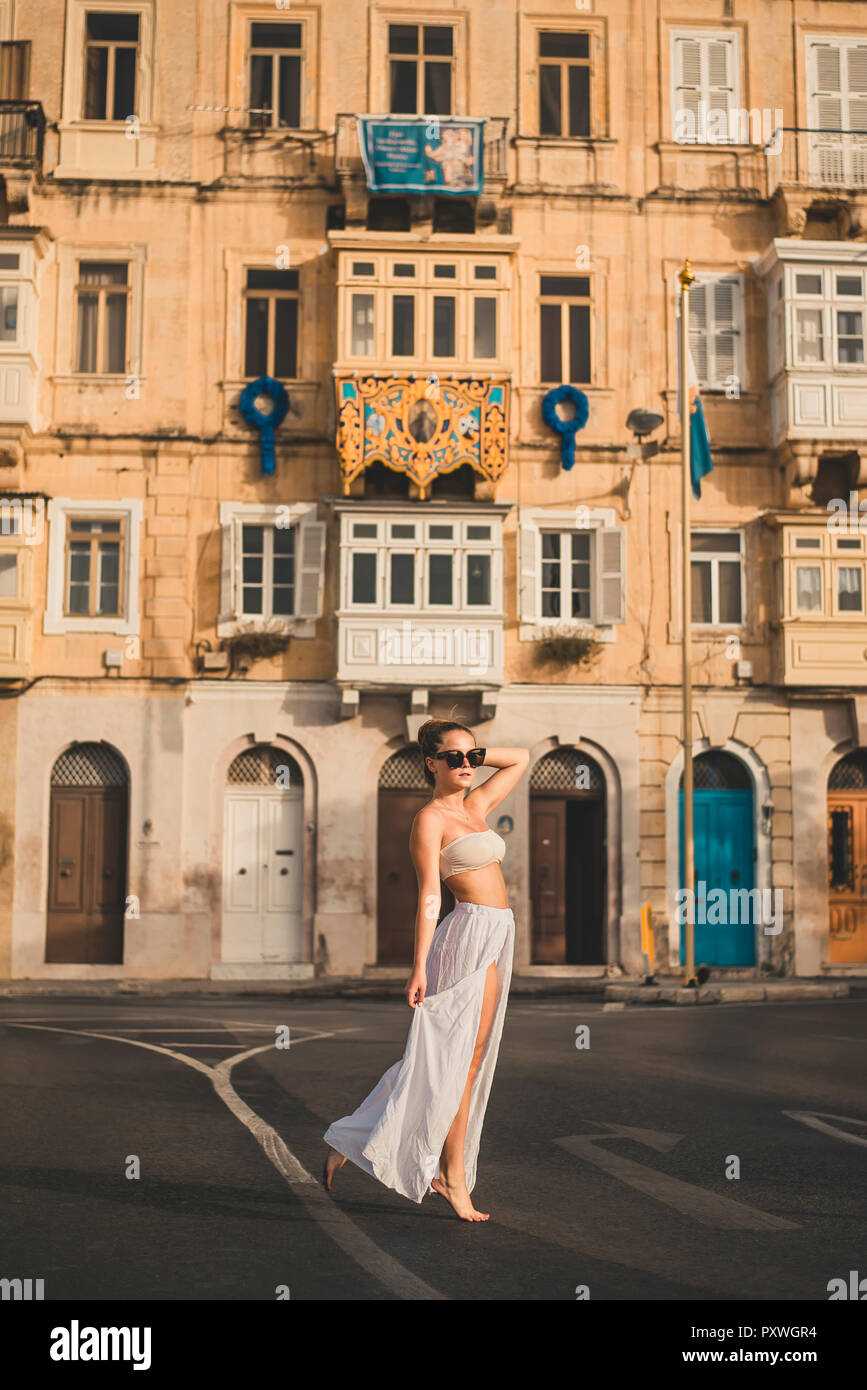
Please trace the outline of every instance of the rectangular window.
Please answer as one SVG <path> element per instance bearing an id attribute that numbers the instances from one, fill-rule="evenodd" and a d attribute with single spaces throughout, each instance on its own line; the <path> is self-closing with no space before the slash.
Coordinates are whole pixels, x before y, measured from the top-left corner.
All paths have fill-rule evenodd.
<path id="1" fill-rule="evenodd" d="M 860 311 L 838 311 L 836 315 L 837 323 L 837 361 L 842 364 L 862 364 L 864 360 L 864 346 L 863 317 Z"/>
<path id="2" fill-rule="evenodd" d="M 577 619 L 589 621 L 591 609 L 591 535 L 589 531 L 561 532 L 542 531 L 541 536 L 541 615 L 543 619 Z"/>
<path id="3" fill-rule="evenodd" d="M 241 611 L 246 616 L 276 617 L 291 616 L 294 612 L 295 566 L 295 528 L 244 523 L 241 527 Z"/>
<path id="4" fill-rule="evenodd" d="M 590 287 L 589 277 L 576 276 L 542 275 L 540 279 L 540 365 L 542 382 L 557 384 L 588 384 L 591 380 Z"/>
<path id="5" fill-rule="evenodd" d="M 474 554 L 466 555 L 466 605 L 471 606 L 479 605 L 490 606 L 491 602 L 491 557 L 490 553 Z"/>
<path id="6" fill-rule="evenodd" d="M 434 296 L 433 305 L 433 357 L 455 357 L 455 310 L 456 302 L 454 297 Z"/>
<path id="7" fill-rule="evenodd" d="M 810 566 L 798 565 L 796 569 L 796 606 L 798 612 L 811 613 L 820 613 L 822 609 L 822 597 L 821 568 L 817 566 Z"/>
<path id="8" fill-rule="evenodd" d="M 392 356 L 411 357 L 415 351 L 415 300 L 413 295 L 394 295 L 392 301 Z"/>
<path id="9" fill-rule="evenodd" d="M 742 624 L 742 571 L 741 538 L 740 533 L 710 532 L 694 532 L 691 538 L 692 555 L 699 557 L 692 560 L 692 622 L 699 624 Z"/>
<path id="10" fill-rule="evenodd" d="M 862 575 L 862 567 L 836 565 L 837 589 L 837 604 L 838 612 L 863 612 Z"/>
<path id="11" fill-rule="evenodd" d="M 65 613 L 69 616 L 119 616 L 122 611 L 121 581 L 124 537 L 123 522 L 119 519 L 88 519 L 69 517 L 67 521 L 66 554 Z"/>
<path id="12" fill-rule="evenodd" d="M 302 26 L 296 23 L 254 22 L 251 26 L 250 65 L 250 125 L 256 128 L 277 127 L 296 129 L 301 127 L 302 57 Z"/>
<path id="13" fill-rule="evenodd" d="M 0 598 L 16 598 L 18 590 L 17 585 L 17 556 L 13 553 L 0 553 Z"/>
<path id="14" fill-rule="evenodd" d="M 370 294 L 353 294 L 351 314 L 351 356 L 372 356 L 374 352 L 374 296 Z"/>
<path id="15" fill-rule="evenodd" d="M 245 302 L 245 348 L 244 375 L 251 380 L 266 375 L 280 380 L 297 378 L 298 372 L 298 272 L 293 270 L 263 269 L 248 269 L 246 273 Z"/>
<path id="16" fill-rule="evenodd" d="M 799 307 L 796 311 L 796 360 L 798 364 L 812 364 L 824 362 L 824 338 L 823 327 L 824 311 L 820 308 L 807 308 Z"/>
<path id="17" fill-rule="evenodd" d="M 390 109 L 391 114 L 420 114 L 446 116 L 452 114 L 453 67 L 454 55 L 454 31 L 452 25 L 389 24 L 388 29 L 388 46 Z"/>
<path id="18" fill-rule="evenodd" d="M 807 119 L 804 123 L 810 131 L 809 179 L 813 185 L 863 189 L 867 183 L 867 154 L 864 141 L 851 132 L 867 131 L 867 45 L 864 34 L 847 37 L 808 37 L 807 42 L 807 65 L 806 78 L 808 94 Z"/>
<path id="19" fill-rule="evenodd" d="M 376 588 L 377 566 L 377 557 L 375 553 L 355 552 L 352 557 L 352 602 L 362 604 L 374 604 L 377 600 Z"/>
<path id="20" fill-rule="evenodd" d="M 136 114 L 136 72 L 139 35 L 139 16 L 135 14 L 92 12 L 86 14 L 85 35 L 84 119 L 124 121 L 128 116 Z"/>
<path id="21" fill-rule="evenodd" d="M 477 297 L 474 299 L 473 356 L 478 359 L 492 359 L 497 357 L 496 299 Z"/>
<path id="22" fill-rule="evenodd" d="M 453 601 L 453 557 L 451 553 L 431 552 L 429 556 L 428 583 L 428 602 L 432 605 L 451 605 Z"/>
<path id="23" fill-rule="evenodd" d="M 588 33 L 543 31 L 539 35 L 539 133 L 543 136 L 572 137 L 586 137 L 590 135 L 590 74 L 589 37 Z"/>
<path id="24" fill-rule="evenodd" d="M 690 294 L 690 349 L 700 388 L 725 389 L 733 377 L 741 375 L 739 342 L 742 332 L 742 288 L 739 276 L 710 276 L 699 272 Z"/>
<path id="25" fill-rule="evenodd" d="M 400 605 L 412 605 L 415 601 L 415 554 L 393 553 L 391 559 L 390 603 Z"/>
<path id="26" fill-rule="evenodd" d="M 129 265 L 124 262 L 82 262 L 78 266 L 76 293 L 77 327 L 76 332 L 76 371 L 83 373 L 123 374 L 127 369 L 128 280 Z"/>
<path id="27" fill-rule="evenodd" d="M 18 304 L 19 286 L 0 286 L 0 342 L 17 342 Z"/>
<path id="28" fill-rule="evenodd" d="M 738 82 L 737 65 L 737 36 L 723 31 L 708 31 L 704 33 L 672 33 L 672 98 L 673 138 L 680 143 L 749 143 L 749 132 L 741 132 L 739 123 L 732 119 Z"/>

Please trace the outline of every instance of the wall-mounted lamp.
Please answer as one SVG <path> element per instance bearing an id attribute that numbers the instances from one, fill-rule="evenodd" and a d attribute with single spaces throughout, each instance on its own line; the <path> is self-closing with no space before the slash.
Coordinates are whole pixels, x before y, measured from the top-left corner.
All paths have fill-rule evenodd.
<path id="1" fill-rule="evenodd" d="M 775 808 L 773 801 L 769 799 L 762 804 L 762 829 L 764 834 L 771 835 L 772 822 Z"/>

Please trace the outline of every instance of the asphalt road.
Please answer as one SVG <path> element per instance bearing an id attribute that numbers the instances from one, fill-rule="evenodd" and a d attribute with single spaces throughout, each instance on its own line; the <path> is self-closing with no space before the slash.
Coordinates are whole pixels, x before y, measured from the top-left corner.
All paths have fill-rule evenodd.
<path id="1" fill-rule="evenodd" d="M 462 1224 L 439 1196 L 414 1205 L 347 1163 L 328 1197 L 319 1184 L 327 1123 L 353 1109 L 403 1051 L 411 1015 L 403 1002 L 362 1000 L 11 1001 L 0 1005 L 0 1235 L 0 1277 L 43 1278 L 46 1300 L 231 1300 L 318 1299 L 574 1300 L 581 1285 L 593 1300 L 828 1300 L 828 1280 L 867 1269 L 867 1000 L 616 1011 L 563 997 L 510 1003 L 481 1144 L 475 1203 L 492 1214 L 489 1223 Z M 576 1049 L 576 1026 L 589 1025 L 589 1048 Z M 289 1048 L 274 1045 L 279 1027 L 290 1028 Z"/>

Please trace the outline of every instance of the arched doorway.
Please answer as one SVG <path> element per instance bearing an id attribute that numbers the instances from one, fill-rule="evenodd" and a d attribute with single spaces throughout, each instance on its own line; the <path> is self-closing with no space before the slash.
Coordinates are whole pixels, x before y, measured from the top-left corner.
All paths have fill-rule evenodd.
<path id="1" fill-rule="evenodd" d="M 117 750 L 105 743 L 74 744 L 56 759 L 51 773 L 50 802 L 49 861 L 45 963 L 78 963 L 123 964 L 124 915 L 126 903 L 127 845 L 129 781 L 126 765 Z"/>
<path id="2" fill-rule="evenodd" d="M 303 960 L 303 777 L 300 766 L 285 749 L 256 744 L 236 755 L 228 770 L 225 792 L 224 821 L 224 881 L 221 962 L 236 964 L 286 964 Z"/>
<path id="3" fill-rule="evenodd" d="M 693 761 L 694 866 L 696 905 L 694 946 L 696 963 L 723 966 L 750 966 L 756 963 L 756 937 L 760 914 L 753 909 L 755 878 L 755 826 L 753 785 L 749 771 L 738 757 L 717 748 L 700 754 Z M 679 836 L 679 886 L 684 886 L 683 851 L 683 781 L 681 773 L 678 796 Z M 726 911 L 711 905 L 703 911 L 702 904 L 714 889 L 726 892 Z M 685 922 L 680 928 L 680 962 L 685 962 Z"/>
<path id="4" fill-rule="evenodd" d="M 408 745 L 388 758 L 380 770 L 378 789 L 377 934 L 377 961 L 381 964 L 411 965 L 414 947 L 414 926 L 418 900 L 418 882 L 409 851 L 409 831 L 415 815 L 430 800 L 431 788 L 425 778 L 423 757 L 418 745 Z M 441 882 L 441 904 L 438 920 L 442 919 L 455 905 L 454 897 L 446 884 Z"/>
<path id="5" fill-rule="evenodd" d="M 559 747 L 536 762 L 530 774 L 531 832 L 532 964 L 606 964 L 605 911 L 607 866 L 605 778 L 599 765 L 579 748 Z"/>
<path id="6" fill-rule="evenodd" d="M 843 757 L 831 770 L 828 780 L 828 827 L 829 963 L 867 963 L 867 749 L 858 749 Z"/>

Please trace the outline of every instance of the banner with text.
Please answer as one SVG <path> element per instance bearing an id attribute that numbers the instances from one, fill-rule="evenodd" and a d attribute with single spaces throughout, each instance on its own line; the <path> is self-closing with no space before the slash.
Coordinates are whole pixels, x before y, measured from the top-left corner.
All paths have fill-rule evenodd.
<path id="1" fill-rule="evenodd" d="M 463 195 L 479 195 L 482 190 L 482 132 L 485 119 L 467 118 L 357 116 L 359 142 L 370 191 L 381 193 L 425 193 Z"/>

